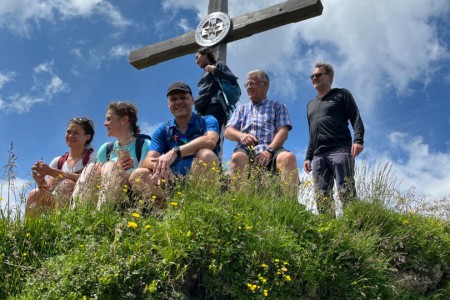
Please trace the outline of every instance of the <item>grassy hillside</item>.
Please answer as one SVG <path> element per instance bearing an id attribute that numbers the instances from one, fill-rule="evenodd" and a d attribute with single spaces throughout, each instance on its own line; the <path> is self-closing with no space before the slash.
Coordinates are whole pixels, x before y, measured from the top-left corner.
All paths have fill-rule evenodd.
<path id="1" fill-rule="evenodd" d="M 396 209 L 383 198 L 389 196 L 385 175 L 374 179 L 372 192 L 359 193 L 364 196 L 350 206 L 336 219 L 316 215 L 307 210 L 294 199 L 283 197 L 278 181 L 265 174 L 254 174 L 248 182 L 236 188 L 225 191 L 221 182 L 190 178 L 172 190 L 165 209 L 151 208 L 152 196 L 120 208 L 112 205 L 97 212 L 92 203 L 74 210 L 63 210 L 47 214 L 40 218 L 23 220 L 20 212 L 4 212 L 0 220 L 0 299 L 365 299 L 450 299 L 450 222 L 435 216 L 428 216 L 404 209 Z M 306 197 L 310 192 L 310 183 L 305 182 L 300 193 Z"/>

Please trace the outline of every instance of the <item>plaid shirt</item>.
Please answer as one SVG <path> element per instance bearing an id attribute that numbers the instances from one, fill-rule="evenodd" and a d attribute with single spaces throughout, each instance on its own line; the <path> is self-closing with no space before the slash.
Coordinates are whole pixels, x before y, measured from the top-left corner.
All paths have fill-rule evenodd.
<path id="1" fill-rule="evenodd" d="M 227 125 L 232 127 L 244 133 L 248 133 L 254 135 L 258 140 L 258 144 L 255 148 L 255 153 L 257 154 L 266 150 L 280 128 L 286 126 L 287 126 L 290 131 L 292 127 L 287 108 L 284 104 L 270 100 L 266 98 L 258 103 L 249 102 L 242 105 L 236 109 Z M 237 147 L 244 147 L 239 141 Z"/>

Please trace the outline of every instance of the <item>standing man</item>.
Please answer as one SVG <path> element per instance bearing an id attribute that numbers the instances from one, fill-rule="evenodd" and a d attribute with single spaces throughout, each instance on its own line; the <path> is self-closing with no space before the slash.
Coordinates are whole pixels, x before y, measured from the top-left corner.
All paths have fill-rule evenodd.
<path id="1" fill-rule="evenodd" d="M 232 177 L 236 177 L 240 180 L 245 178 L 244 172 L 250 163 L 261 166 L 273 171 L 280 171 L 282 182 L 288 182 L 287 186 L 291 196 L 297 197 L 299 181 L 296 159 L 294 154 L 283 148 L 284 143 L 288 137 L 288 133 L 292 128 L 291 123 L 287 109 L 285 105 L 268 99 L 267 94 L 270 84 L 268 75 L 265 71 L 259 70 L 248 72 L 245 86 L 251 102 L 243 104 L 236 109 L 226 127 L 224 137 L 232 141 L 236 141 L 237 145 L 231 158 L 231 169 Z"/>
<path id="2" fill-rule="evenodd" d="M 210 170 L 213 164 L 219 165 L 219 161 L 216 154 L 217 150 L 217 143 L 219 138 L 217 120 L 212 116 L 200 116 L 192 112 L 194 101 L 190 87 L 185 83 L 180 81 L 170 85 L 167 91 L 168 106 L 174 117 L 174 119 L 165 124 L 161 125 L 153 134 L 149 151 L 145 159 L 138 169 L 133 172 L 130 182 L 136 192 L 140 193 L 144 192 L 146 185 L 157 186 L 162 182 L 168 182 L 176 176 L 185 175 L 191 170 L 201 172 Z"/>
<path id="3" fill-rule="evenodd" d="M 315 183 L 317 208 L 319 213 L 325 213 L 335 217 L 335 207 L 332 194 L 334 179 L 336 181 L 339 197 L 344 206 L 351 200 L 356 197 L 356 192 L 354 178 L 354 158 L 364 150 L 364 126 L 357 106 L 351 93 L 347 89 L 331 88 L 334 75 L 333 67 L 329 64 L 318 62 L 315 66 L 310 77 L 313 85 L 318 95 L 307 104 L 307 115 L 309 127 L 309 142 L 303 169 L 308 173 L 312 172 Z M 349 120 L 353 128 L 354 132 L 353 143 L 348 124 Z"/>

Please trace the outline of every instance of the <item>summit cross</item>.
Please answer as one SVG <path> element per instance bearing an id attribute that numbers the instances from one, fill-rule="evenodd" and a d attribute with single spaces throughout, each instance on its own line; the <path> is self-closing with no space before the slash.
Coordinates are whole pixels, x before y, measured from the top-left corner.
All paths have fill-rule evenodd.
<path id="1" fill-rule="evenodd" d="M 215 48 L 216 57 L 220 60 L 226 62 L 226 47 L 227 43 L 249 37 L 255 34 L 292 23 L 301 21 L 321 15 L 323 10 L 323 7 L 320 0 L 289 0 L 284 2 L 250 13 L 233 18 L 230 32 L 227 35 Z M 131 65 L 138 69 L 142 69 L 166 61 L 189 54 L 195 53 L 201 46 L 196 42 L 195 35 L 196 31 L 191 31 L 179 36 L 165 41 L 150 45 L 131 51 L 128 58 Z M 208 14 L 219 12 L 228 13 L 228 0 L 209 0 L 208 10 Z M 210 21 L 210 27 L 204 28 L 206 32 L 213 36 L 222 28 Z"/>

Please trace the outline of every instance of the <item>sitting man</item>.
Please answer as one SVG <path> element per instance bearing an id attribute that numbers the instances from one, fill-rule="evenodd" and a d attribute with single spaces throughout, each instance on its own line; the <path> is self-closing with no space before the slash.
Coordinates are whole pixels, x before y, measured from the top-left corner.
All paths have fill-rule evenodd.
<path id="1" fill-rule="evenodd" d="M 130 181 L 135 192 L 140 193 L 150 190 L 153 195 L 163 198 L 162 190 L 158 188 L 161 182 L 168 182 L 180 175 L 185 176 L 191 169 L 196 172 L 202 172 L 209 168 L 210 170 L 213 164 L 219 165 L 219 161 L 217 155 L 217 144 L 219 139 L 218 128 L 218 121 L 212 116 L 200 116 L 192 112 L 194 101 L 190 87 L 185 82 L 175 82 L 169 86 L 167 93 L 169 108 L 174 117 L 174 119 L 165 124 L 161 125 L 153 134 L 149 151 L 145 159 L 136 170 L 132 173 Z"/>
<path id="2" fill-rule="evenodd" d="M 274 171 L 280 171 L 282 181 L 288 185 L 283 184 L 289 192 L 290 196 L 297 196 L 299 179 L 295 155 L 282 147 L 288 137 L 288 133 L 292 128 L 291 123 L 287 109 L 285 105 L 268 99 L 267 94 L 269 87 L 269 79 L 268 75 L 265 71 L 257 70 L 248 73 L 245 86 L 251 102 L 243 104 L 236 109 L 226 127 L 224 137 L 230 140 L 238 142 L 231 159 L 231 170 L 232 178 L 236 178 L 239 183 L 246 168 L 250 162 Z"/>

